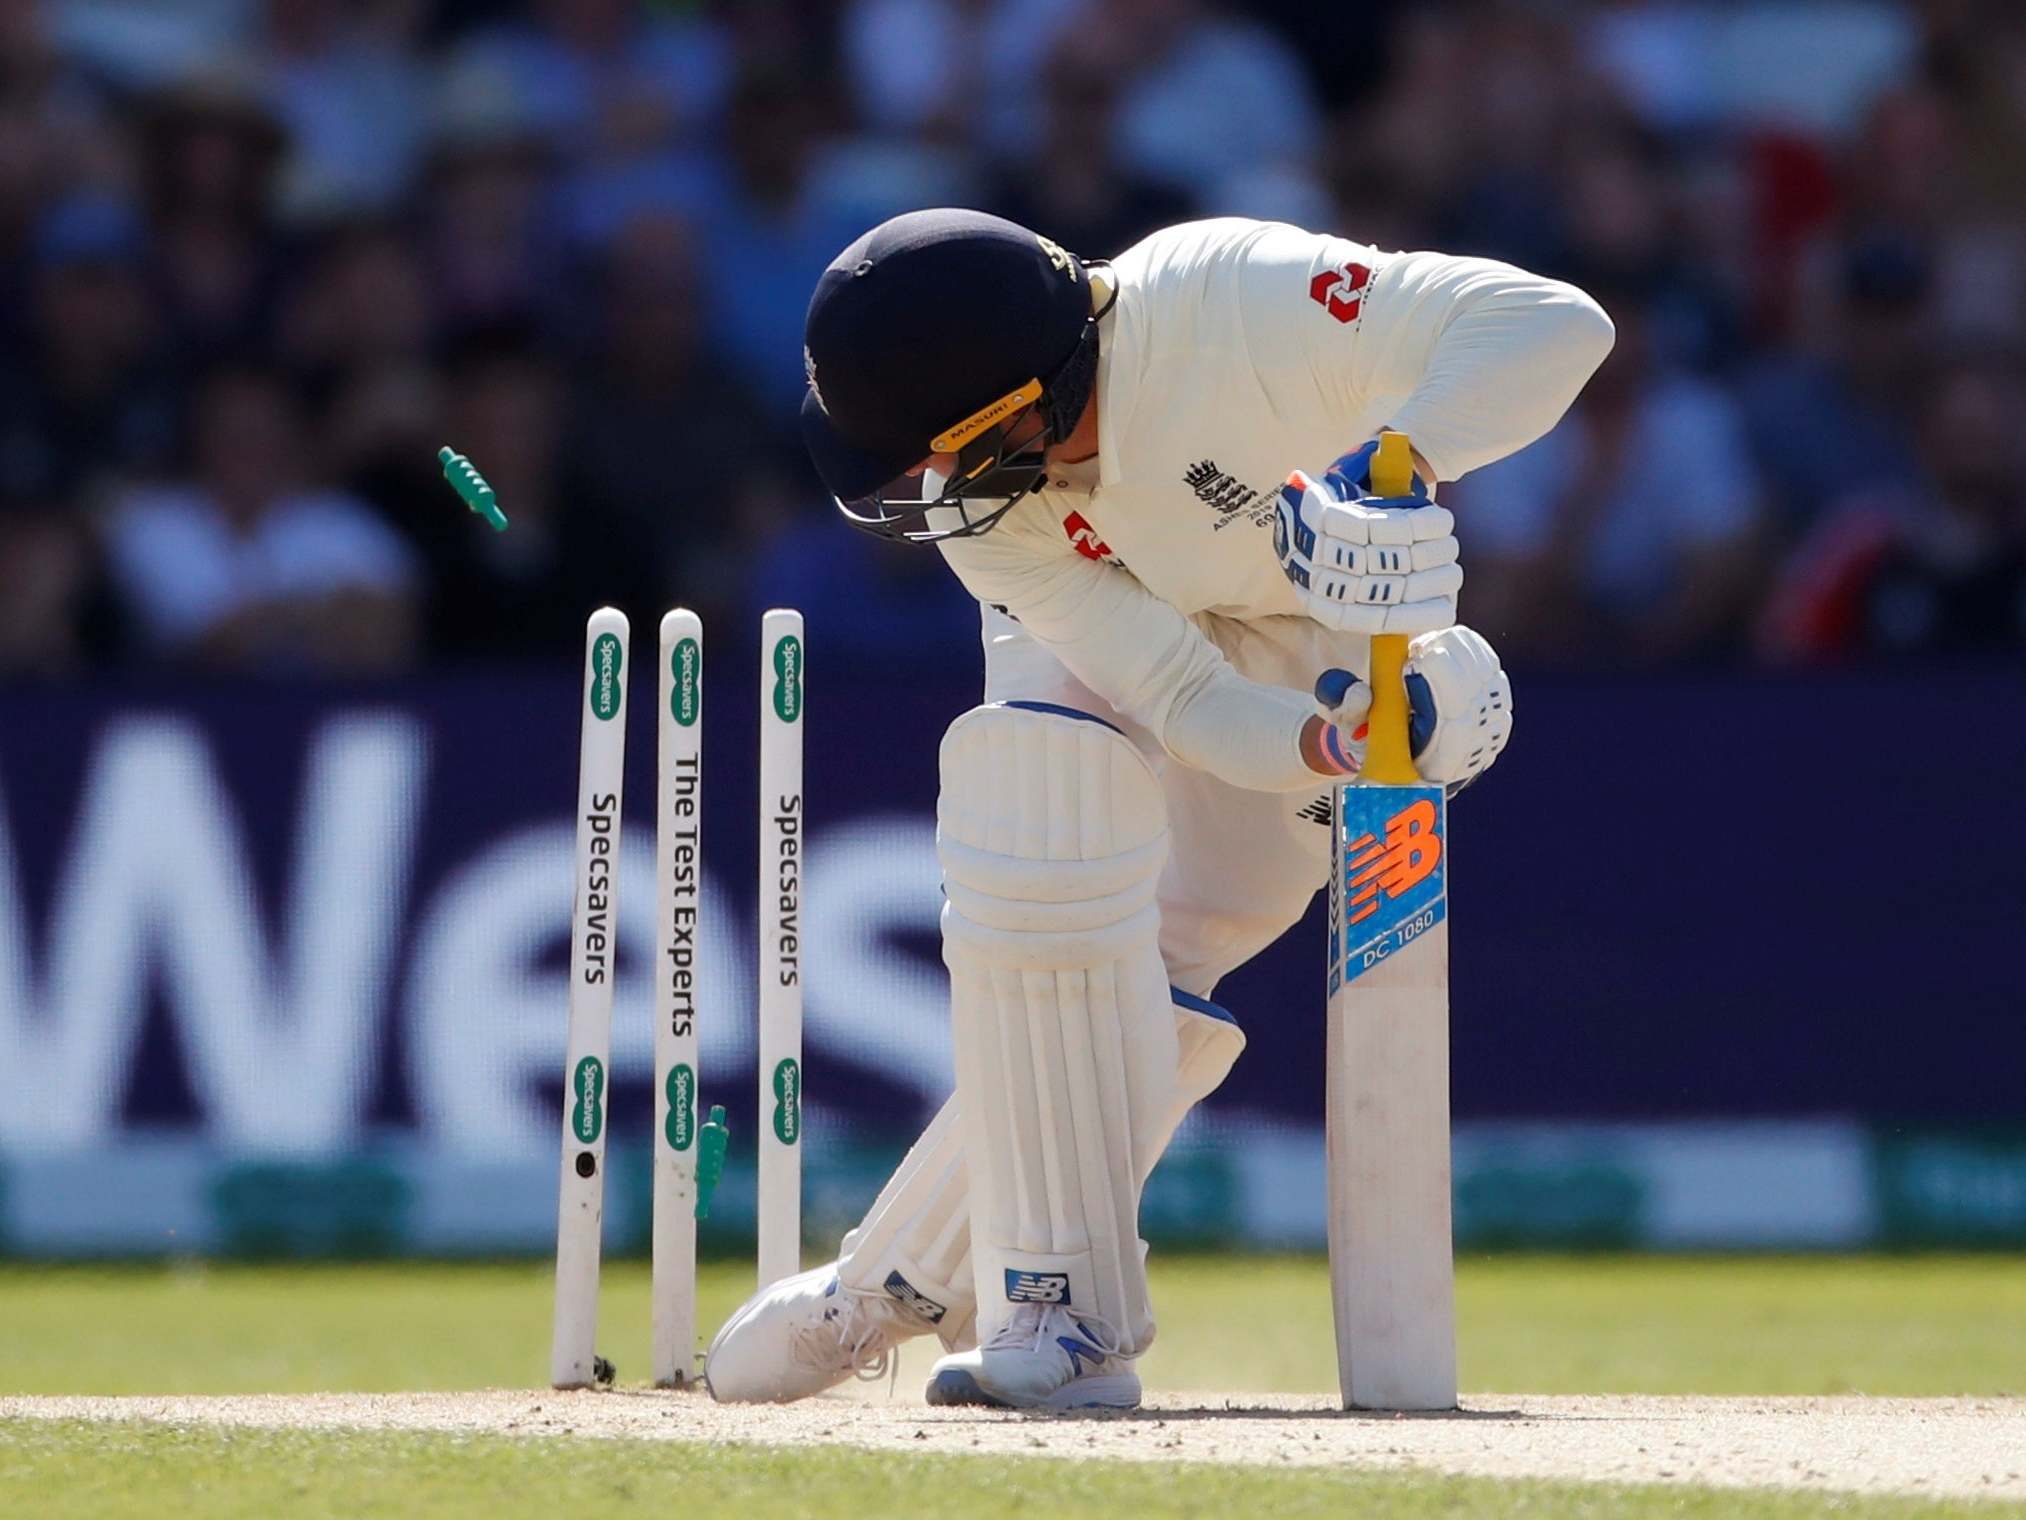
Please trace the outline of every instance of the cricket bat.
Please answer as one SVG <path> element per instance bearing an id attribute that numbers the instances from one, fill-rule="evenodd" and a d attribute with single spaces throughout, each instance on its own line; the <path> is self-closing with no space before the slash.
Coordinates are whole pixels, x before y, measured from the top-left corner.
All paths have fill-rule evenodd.
<path id="1" fill-rule="evenodd" d="M 1446 799 L 1441 784 L 1422 784 L 1411 759 L 1404 669 L 1407 637 L 1388 634 L 1372 639 L 1367 752 L 1360 782 L 1336 789 L 1329 908 L 1326 1103 L 1329 1261 L 1342 1403 L 1348 1409 L 1445 1410 L 1457 1406 L 1451 1188 Z M 1383 433 L 1372 469 L 1373 491 L 1382 496 L 1408 495 L 1412 488 L 1412 454 L 1405 434 Z"/>

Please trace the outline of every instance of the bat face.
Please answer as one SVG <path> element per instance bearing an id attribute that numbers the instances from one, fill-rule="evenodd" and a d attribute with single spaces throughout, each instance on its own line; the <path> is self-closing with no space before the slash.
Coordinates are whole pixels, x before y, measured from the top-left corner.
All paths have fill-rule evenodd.
<path id="1" fill-rule="evenodd" d="M 1332 878 L 1329 995 L 1336 996 L 1344 986 L 1384 964 L 1446 918 L 1446 802 L 1443 787 L 1360 787 L 1341 788 L 1338 806 L 1338 855 Z"/>
<path id="2" fill-rule="evenodd" d="M 1445 1410 L 1456 1405 L 1449 1105 L 1446 803 L 1442 787 L 1359 785 L 1338 789 L 1331 892 L 1327 1027 L 1327 1121 L 1330 1261 L 1341 1387 L 1346 1407 L 1395 1410 Z"/>

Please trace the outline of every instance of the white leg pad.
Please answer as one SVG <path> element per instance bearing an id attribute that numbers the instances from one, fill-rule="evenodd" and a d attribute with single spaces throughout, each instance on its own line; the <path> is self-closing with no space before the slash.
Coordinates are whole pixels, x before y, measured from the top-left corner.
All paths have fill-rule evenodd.
<path id="1" fill-rule="evenodd" d="M 1162 1135 L 1160 1148 L 1163 1152 L 1189 1110 L 1219 1087 L 1246 1046 L 1246 1037 L 1236 1021 L 1220 1009 L 1208 1013 L 1177 1001 L 1173 1008 L 1178 1045 L 1177 1094 Z"/>
<path id="2" fill-rule="evenodd" d="M 974 1345 L 975 1295 L 971 1257 L 969 1181 L 955 1097 L 946 1101 L 876 1198 L 861 1223 L 843 1238 L 838 1275 L 849 1290 L 882 1292 L 908 1305 L 953 1352 Z M 1229 1018 L 1177 1002 L 1174 1007 L 1178 1046 L 1177 1091 L 1157 1148 L 1163 1151 L 1191 1107 L 1219 1087 L 1247 1043 L 1240 1027 Z"/>
<path id="3" fill-rule="evenodd" d="M 969 1239 L 968 1178 L 955 1097 L 946 1101 L 880 1192 L 860 1224 L 843 1238 L 838 1275 L 846 1289 L 883 1293 L 904 1304 L 953 1349 L 968 1342 L 975 1310 Z"/>
<path id="4" fill-rule="evenodd" d="M 944 872 L 943 949 L 950 976 L 958 1110 L 971 1181 L 973 1276 L 978 1288 L 978 1334 L 986 1338 L 1022 1302 L 1057 1303 L 1103 1323 L 1125 1356 L 1145 1351 L 1154 1329 L 1136 1228 L 1141 1182 L 1166 1140 L 1176 1096 L 1178 1045 L 1158 936 L 1157 882 L 1169 843 L 1162 793 L 1149 763 L 1117 729 L 1080 715 L 1000 705 L 976 708 L 953 723 L 942 745 L 938 849 Z"/>

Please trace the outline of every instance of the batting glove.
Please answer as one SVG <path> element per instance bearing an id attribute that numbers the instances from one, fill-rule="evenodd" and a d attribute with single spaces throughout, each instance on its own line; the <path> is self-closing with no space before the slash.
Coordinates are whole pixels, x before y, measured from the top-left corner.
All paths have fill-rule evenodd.
<path id="1" fill-rule="evenodd" d="M 1319 483 L 1298 470 L 1290 474 L 1276 502 L 1275 549 L 1284 574 L 1298 588 L 1309 615 L 1327 627 L 1367 634 L 1428 632 L 1454 624 L 1462 575 L 1452 513 L 1432 501 L 1425 483 L 1416 475 L 1412 495 L 1381 499 L 1370 494 L 1370 464 L 1377 447 L 1376 440 L 1336 462 Z"/>
<path id="2" fill-rule="evenodd" d="M 1410 713 L 1410 749 L 1422 780 L 1444 783 L 1452 795 L 1489 768 L 1508 743 L 1514 721 L 1510 683 L 1490 645 L 1472 629 L 1457 625 L 1415 638 L 1410 644 L 1405 677 Z M 1361 771 L 1366 751 L 1371 688 L 1351 671 L 1332 668 L 1316 681 L 1315 696 L 1325 725 L 1322 748 L 1347 776 Z"/>

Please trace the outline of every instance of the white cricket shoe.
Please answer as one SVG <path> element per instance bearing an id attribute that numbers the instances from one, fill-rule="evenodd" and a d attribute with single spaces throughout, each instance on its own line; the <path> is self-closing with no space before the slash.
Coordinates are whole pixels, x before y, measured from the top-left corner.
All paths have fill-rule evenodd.
<path id="1" fill-rule="evenodd" d="M 894 1347 L 931 1327 L 896 1302 L 881 1295 L 844 1289 L 833 1263 L 786 1278 L 756 1293 L 722 1326 L 707 1352 L 704 1370 L 705 1384 L 717 1402 L 792 1402 L 833 1388 L 852 1377 L 873 1381 L 886 1374 Z"/>
<path id="2" fill-rule="evenodd" d="M 925 1394 L 928 1404 L 1054 1409 L 1139 1407 L 1142 1395 L 1141 1383 L 1129 1360 L 1116 1354 L 1113 1339 L 1101 1325 L 1057 1305 L 1020 1304 L 1011 1320 L 977 1349 L 944 1356 L 935 1365 Z"/>

